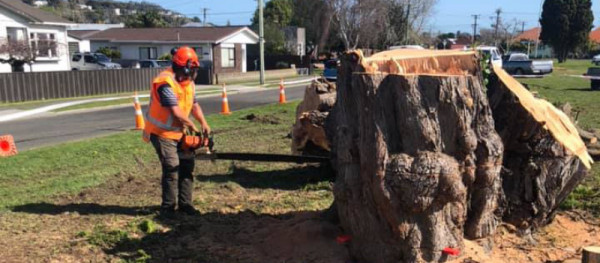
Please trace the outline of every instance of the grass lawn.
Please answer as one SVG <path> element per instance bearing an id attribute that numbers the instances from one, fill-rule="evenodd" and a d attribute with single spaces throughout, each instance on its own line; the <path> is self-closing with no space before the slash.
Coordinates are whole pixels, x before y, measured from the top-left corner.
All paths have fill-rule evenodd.
<path id="1" fill-rule="evenodd" d="M 540 97 L 544 98 L 556 105 L 567 103 L 567 102 L 573 106 L 573 110 L 579 112 L 578 125 L 584 128 L 600 128 L 600 92 L 595 92 L 591 90 L 589 80 L 574 77 L 570 75 L 581 75 L 587 72 L 588 67 L 592 67 L 590 60 L 570 60 L 560 65 L 555 61 L 554 71 L 551 75 L 538 79 L 518 79 L 523 83 L 527 84 L 531 90 L 538 93 Z M 600 214 L 600 164 L 595 164 L 584 184 L 580 185 L 563 206 L 570 208 L 580 208 L 595 212 L 596 214 Z"/>
<path id="2" fill-rule="evenodd" d="M 241 251 L 255 251 L 255 240 L 239 240 L 248 238 L 243 231 L 262 231 L 266 234 L 291 222 L 284 219 L 300 215 L 310 215 L 329 207 L 333 201 L 331 177 L 320 166 L 279 163 L 263 163 L 235 161 L 197 161 L 194 205 L 202 212 L 202 216 L 179 221 L 170 221 L 156 217 L 155 211 L 160 203 L 160 166 L 152 146 L 143 142 L 139 131 L 130 131 L 114 135 L 27 151 L 13 157 L 0 159 L 0 247 L 6 248 L 0 252 L 3 262 L 165 262 L 174 256 L 169 253 L 165 254 L 164 249 L 172 249 L 186 262 L 238 262 L 249 254 L 232 253 L 221 248 L 223 241 Z M 231 116 L 211 115 L 207 118 L 214 132 L 215 149 L 222 151 L 245 151 L 289 154 L 291 140 L 288 136 L 298 101 L 284 105 L 271 105 L 235 112 Z M 243 117 L 252 113 L 258 117 L 251 121 Z M 335 247 L 334 235 L 326 238 Z M 311 224 L 321 219 L 312 215 Z M 257 255 L 258 262 L 268 262 Z M 337 235 L 336 227 L 330 234 Z"/>

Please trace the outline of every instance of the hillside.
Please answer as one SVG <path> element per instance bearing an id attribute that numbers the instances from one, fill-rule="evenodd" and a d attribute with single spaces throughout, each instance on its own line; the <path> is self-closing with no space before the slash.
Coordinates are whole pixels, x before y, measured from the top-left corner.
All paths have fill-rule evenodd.
<path id="1" fill-rule="evenodd" d="M 155 4 L 144 2 L 123 2 L 107 0 L 47 0 L 47 5 L 38 7 L 40 8 L 77 23 L 123 23 L 130 27 L 150 27 L 173 26 L 179 26 L 188 22 L 198 20 L 188 18 L 181 14 L 164 8 Z M 23 0 L 27 4 L 34 5 L 35 0 Z"/>

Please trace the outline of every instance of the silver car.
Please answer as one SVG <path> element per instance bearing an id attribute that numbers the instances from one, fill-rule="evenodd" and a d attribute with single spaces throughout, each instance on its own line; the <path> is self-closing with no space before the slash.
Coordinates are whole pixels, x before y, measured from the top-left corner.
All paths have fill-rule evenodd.
<path id="1" fill-rule="evenodd" d="M 101 53 L 92 53 L 88 52 L 82 53 L 77 52 L 72 55 L 71 66 L 72 70 L 90 70 L 113 69 L 121 69 L 121 65 L 116 63 L 111 62 L 110 58 Z"/>

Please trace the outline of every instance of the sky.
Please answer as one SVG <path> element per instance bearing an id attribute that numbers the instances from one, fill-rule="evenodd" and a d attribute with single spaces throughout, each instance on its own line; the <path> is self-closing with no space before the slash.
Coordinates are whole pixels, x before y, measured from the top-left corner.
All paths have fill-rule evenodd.
<path id="1" fill-rule="evenodd" d="M 472 32 L 473 15 L 480 15 L 478 23 L 482 28 L 490 28 L 495 21 L 495 9 L 502 8 L 501 16 L 504 22 L 519 23 L 525 22 L 525 29 L 537 26 L 541 7 L 543 0 L 439 0 L 428 23 L 423 30 L 434 32 L 455 32 L 459 30 L 463 32 Z M 164 7 L 181 13 L 190 17 L 197 16 L 202 18 L 202 8 L 208 8 L 207 15 L 207 21 L 219 25 L 225 25 L 228 21 L 233 25 L 245 25 L 249 23 L 257 4 L 257 0 L 144 0 L 148 2 L 158 4 Z M 595 18 L 594 25 L 600 27 L 600 0 L 592 0 Z"/>

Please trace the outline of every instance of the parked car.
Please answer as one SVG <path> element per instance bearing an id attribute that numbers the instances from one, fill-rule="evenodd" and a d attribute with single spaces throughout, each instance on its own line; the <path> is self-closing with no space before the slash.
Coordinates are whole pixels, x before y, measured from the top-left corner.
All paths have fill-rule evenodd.
<path id="1" fill-rule="evenodd" d="M 139 60 L 131 59 L 117 59 L 111 61 L 113 62 L 121 65 L 122 68 L 135 68 L 139 69 L 140 67 Z"/>
<path id="2" fill-rule="evenodd" d="M 486 55 L 489 55 L 492 63 L 496 66 L 502 67 L 503 63 L 502 56 L 498 48 L 491 46 L 479 46 L 475 49 L 482 53 Z"/>
<path id="3" fill-rule="evenodd" d="M 600 53 L 599 55 L 595 55 L 592 59 L 592 63 L 598 66 L 600 65 Z"/>
<path id="4" fill-rule="evenodd" d="M 139 63 L 139 67 L 142 68 L 160 68 L 167 67 L 171 66 L 172 62 L 167 60 L 140 60 Z"/>
<path id="5" fill-rule="evenodd" d="M 522 75 L 545 74 L 550 74 L 553 70 L 553 61 L 549 60 L 545 61 L 534 61 L 530 59 L 527 54 L 521 53 L 513 53 L 508 55 L 504 56 L 503 61 L 503 67 L 509 74 L 516 75 Z"/>
<path id="6" fill-rule="evenodd" d="M 89 70 L 112 69 L 121 69 L 121 65 L 111 62 L 110 58 L 105 55 L 101 53 L 93 53 L 89 52 L 81 53 L 77 52 L 72 55 L 71 66 L 72 70 Z"/>
<path id="7" fill-rule="evenodd" d="M 594 79 L 590 79 L 591 81 L 591 89 L 594 90 L 600 90 L 600 68 L 598 67 L 590 67 L 589 69 L 588 67 L 587 73 L 583 75 L 589 77 L 594 77 Z"/>
<path id="8" fill-rule="evenodd" d="M 324 67 L 323 76 L 329 81 L 333 81 L 334 83 L 337 79 L 338 69 L 339 61 L 337 60 L 329 60 L 324 63 Z"/>

